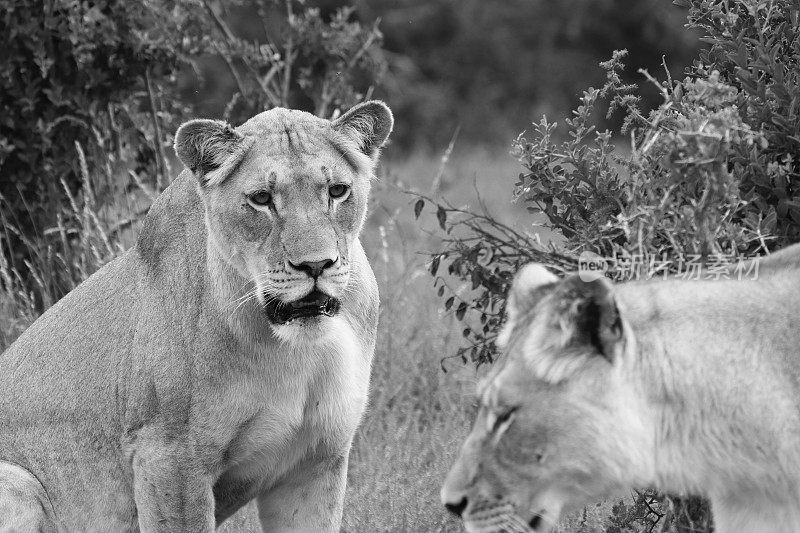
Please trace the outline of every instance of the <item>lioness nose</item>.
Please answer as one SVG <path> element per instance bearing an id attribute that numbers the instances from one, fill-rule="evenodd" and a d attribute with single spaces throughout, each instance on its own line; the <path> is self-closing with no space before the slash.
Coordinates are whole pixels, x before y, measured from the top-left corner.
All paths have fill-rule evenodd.
<path id="1" fill-rule="evenodd" d="M 295 269 L 304 272 L 314 279 L 318 278 L 321 273 L 326 269 L 335 264 L 335 260 L 326 259 L 319 261 L 307 261 L 296 264 L 289 262 L 290 266 Z"/>
<path id="2" fill-rule="evenodd" d="M 459 503 L 454 503 L 447 502 L 444 504 L 448 511 L 460 517 L 467 505 L 467 498 L 463 498 Z"/>

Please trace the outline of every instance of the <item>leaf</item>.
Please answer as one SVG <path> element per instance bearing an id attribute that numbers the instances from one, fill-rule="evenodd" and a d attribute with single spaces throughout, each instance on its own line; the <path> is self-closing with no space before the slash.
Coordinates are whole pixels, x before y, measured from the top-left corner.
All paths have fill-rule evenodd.
<path id="1" fill-rule="evenodd" d="M 452 306 L 454 302 L 454 297 L 451 296 L 451 297 L 446 300 L 445 305 L 445 310 L 448 311 L 449 311 Z"/>
<path id="2" fill-rule="evenodd" d="M 456 317 L 459 321 L 463 319 L 467 309 L 467 305 L 465 302 L 461 302 L 458 307 L 456 313 Z"/>
<path id="3" fill-rule="evenodd" d="M 775 233 L 777 226 L 777 214 L 774 208 L 770 208 L 767 215 L 763 220 L 762 227 L 769 233 Z"/>
<path id="4" fill-rule="evenodd" d="M 436 215 L 441 229 L 446 231 L 446 227 L 447 211 L 443 206 L 439 205 L 437 211 Z"/>
<path id="5" fill-rule="evenodd" d="M 430 271 L 432 276 L 436 276 L 436 274 L 440 265 L 441 257 L 440 255 L 435 255 L 432 260 L 430 267 Z"/>
<path id="6" fill-rule="evenodd" d="M 421 198 L 416 201 L 414 207 L 414 211 L 415 219 L 418 219 L 420 215 L 425 204 L 424 200 Z"/>
<path id="7" fill-rule="evenodd" d="M 471 274 L 472 290 L 476 289 L 481 285 L 482 279 L 480 269 L 476 268 L 472 270 Z"/>

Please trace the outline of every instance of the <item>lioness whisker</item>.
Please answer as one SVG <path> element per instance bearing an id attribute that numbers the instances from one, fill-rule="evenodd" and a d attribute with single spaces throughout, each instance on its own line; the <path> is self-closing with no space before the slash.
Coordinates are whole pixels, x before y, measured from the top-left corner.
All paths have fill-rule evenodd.
<path id="1" fill-rule="evenodd" d="M 512 514 L 507 517 L 509 524 L 514 526 L 519 529 L 515 530 L 521 533 L 527 533 L 533 531 L 528 524 L 520 517 L 516 514 Z"/>
<path id="2" fill-rule="evenodd" d="M 257 299 L 257 292 L 253 291 L 247 294 L 235 301 L 230 303 L 236 305 L 230 312 L 231 316 L 239 310 L 243 306 L 247 303 L 256 299 Z"/>

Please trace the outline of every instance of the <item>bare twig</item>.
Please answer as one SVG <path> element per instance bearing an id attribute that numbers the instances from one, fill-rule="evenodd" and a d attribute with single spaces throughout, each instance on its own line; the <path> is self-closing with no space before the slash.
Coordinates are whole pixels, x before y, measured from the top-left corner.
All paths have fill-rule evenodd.
<path id="1" fill-rule="evenodd" d="M 294 60 L 294 49 L 293 30 L 292 26 L 294 22 L 294 16 L 292 8 L 292 0 L 285 0 L 287 19 L 287 23 L 290 29 L 287 37 L 283 61 L 284 72 L 283 77 L 282 93 L 281 95 L 282 99 L 281 104 L 288 108 L 291 76 L 292 72 L 292 64 Z"/>
<path id="2" fill-rule="evenodd" d="M 381 33 L 378 28 L 381 21 L 379 16 L 374 22 L 369 35 L 364 43 L 354 55 L 349 60 L 346 67 L 347 71 L 352 69 L 371 46 L 377 38 L 381 36 Z"/>
<path id="3" fill-rule="evenodd" d="M 231 59 L 227 53 L 220 49 L 216 42 L 213 42 L 213 45 L 219 56 L 223 59 L 232 75 L 239 91 L 243 96 L 247 95 L 244 84 L 239 73 L 235 67 Z"/>
<path id="4" fill-rule="evenodd" d="M 157 174 L 157 184 L 160 190 L 165 189 L 169 183 L 169 167 L 163 149 L 163 140 L 161 128 L 158 119 L 158 110 L 156 100 L 153 89 L 149 67 L 145 72 L 145 78 L 154 132 L 154 146 L 156 154 Z"/>
<path id="5" fill-rule="evenodd" d="M 443 175 L 446 166 L 450 158 L 460 131 L 460 123 L 455 129 L 448 146 L 442 156 L 437 174 L 431 184 L 431 194 L 435 195 L 439 194 Z"/>
<path id="6" fill-rule="evenodd" d="M 245 57 L 240 57 L 242 62 L 251 74 L 271 105 L 279 105 L 279 100 L 277 96 L 268 86 L 269 82 L 274 75 L 272 71 L 268 72 L 267 76 L 263 79 L 259 76 L 257 71 L 250 61 Z M 215 10 L 208 0 L 203 0 L 203 3 L 216 25 L 230 45 L 235 44 L 238 40 L 226 23 Z M 212 43 L 217 52 L 224 60 L 236 82 L 239 90 L 244 97 L 247 93 L 240 75 L 236 69 L 228 53 L 220 49 L 216 43 Z"/>

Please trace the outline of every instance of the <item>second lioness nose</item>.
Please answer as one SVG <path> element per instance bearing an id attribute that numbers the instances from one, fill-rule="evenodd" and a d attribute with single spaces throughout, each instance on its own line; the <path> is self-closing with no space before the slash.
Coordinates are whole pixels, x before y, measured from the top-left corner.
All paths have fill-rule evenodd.
<path id="1" fill-rule="evenodd" d="M 324 270 L 334 265 L 336 261 L 329 259 L 318 261 L 305 261 L 297 264 L 289 262 L 290 266 L 295 269 L 304 272 L 311 277 L 315 279 L 319 277 Z"/>
<path id="2" fill-rule="evenodd" d="M 449 511 L 455 515 L 461 517 L 466 507 L 468 502 L 466 496 L 459 501 L 460 502 L 455 503 L 447 502 L 443 504 L 447 509 Z"/>

